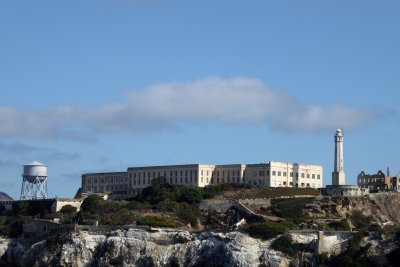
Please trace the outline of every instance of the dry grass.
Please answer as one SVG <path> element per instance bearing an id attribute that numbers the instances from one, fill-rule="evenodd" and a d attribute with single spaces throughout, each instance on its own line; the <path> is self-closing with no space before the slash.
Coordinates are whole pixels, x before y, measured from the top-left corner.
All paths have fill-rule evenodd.
<path id="1" fill-rule="evenodd" d="M 246 189 L 242 189 L 234 190 L 223 192 L 215 198 L 218 199 L 234 200 L 243 199 L 266 198 L 272 198 L 286 196 L 302 195 L 313 196 L 317 196 L 321 194 L 318 190 L 310 188 L 248 188 Z"/>

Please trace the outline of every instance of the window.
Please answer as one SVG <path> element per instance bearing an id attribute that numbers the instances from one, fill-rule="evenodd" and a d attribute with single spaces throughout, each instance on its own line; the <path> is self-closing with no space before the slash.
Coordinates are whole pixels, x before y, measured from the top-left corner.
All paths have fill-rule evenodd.
<path id="1" fill-rule="evenodd" d="M 203 177 L 201 177 L 201 183 L 203 183 Z"/>
<path id="2" fill-rule="evenodd" d="M 312 174 L 312 179 L 315 179 L 315 174 Z"/>
<path id="3" fill-rule="evenodd" d="M 278 176 L 281 176 L 281 171 L 278 171 Z"/>
<path id="4" fill-rule="evenodd" d="M 180 177 L 180 183 L 183 183 L 182 177 Z"/>
<path id="5" fill-rule="evenodd" d="M 286 181 L 283 181 L 283 185 L 286 185 Z"/>
<path id="6" fill-rule="evenodd" d="M 293 182 L 290 182 L 289 185 L 292 186 L 293 186 Z"/>
<path id="7" fill-rule="evenodd" d="M 305 178 L 305 174 L 303 173 L 301 173 L 301 178 Z"/>
<path id="8" fill-rule="evenodd" d="M 310 174 L 307 174 L 307 178 L 310 178 Z"/>
<path id="9" fill-rule="evenodd" d="M 293 177 L 293 172 L 290 172 L 290 177 Z"/>
<path id="10" fill-rule="evenodd" d="M 285 172 L 283 172 L 283 176 L 286 177 L 287 175 L 287 173 Z"/>
<path id="11" fill-rule="evenodd" d="M 272 175 L 275 176 L 276 175 L 276 171 L 272 171 Z"/>

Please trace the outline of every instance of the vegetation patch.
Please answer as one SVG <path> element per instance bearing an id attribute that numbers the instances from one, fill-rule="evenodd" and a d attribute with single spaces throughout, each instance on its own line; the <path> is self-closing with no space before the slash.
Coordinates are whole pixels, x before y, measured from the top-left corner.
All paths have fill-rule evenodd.
<path id="1" fill-rule="evenodd" d="M 176 228 L 177 226 L 177 224 L 171 219 L 167 217 L 151 216 L 143 216 L 145 217 L 138 218 L 136 222 L 139 225 L 147 225 L 153 227 L 161 227 Z"/>
<path id="2" fill-rule="evenodd" d="M 244 226 L 243 230 L 253 237 L 256 238 L 264 239 L 264 240 L 273 238 L 281 234 L 290 229 L 292 229 L 296 226 L 292 223 L 287 221 L 279 222 L 271 222 L 267 221 L 269 222 L 255 223 Z"/>
<path id="3" fill-rule="evenodd" d="M 77 212 L 77 208 L 73 206 L 68 204 L 68 205 L 63 206 L 60 210 L 61 213 L 66 214 L 73 214 Z"/>
<path id="4" fill-rule="evenodd" d="M 335 230 L 342 231 L 351 231 L 351 227 L 348 220 L 348 219 L 343 218 L 345 219 L 341 219 L 340 221 L 334 222 L 329 223 L 329 227 Z"/>
<path id="5" fill-rule="evenodd" d="M 120 256 L 115 257 L 111 259 L 110 258 L 109 264 L 113 266 L 122 266 L 123 264 L 123 258 L 120 254 Z"/>
<path id="6" fill-rule="evenodd" d="M 293 241 L 292 237 L 288 234 L 284 234 L 279 237 L 275 240 L 272 242 L 271 247 L 275 250 L 277 250 L 289 255 L 292 256 L 296 255 L 302 248 L 302 245 Z"/>
<path id="7" fill-rule="evenodd" d="M 289 198 L 271 199 L 271 208 L 272 210 L 277 216 L 285 218 L 295 218 L 293 219 L 305 218 L 305 216 L 303 212 L 304 207 L 308 204 L 312 203 L 314 199 L 314 198 L 310 197 L 304 198 L 299 198 L 295 197 L 297 198 Z"/>
<path id="8" fill-rule="evenodd" d="M 363 215 L 361 211 L 357 210 L 356 210 L 350 215 L 350 219 L 352 223 L 354 226 L 355 227 L 359 229 L 365 228 L 369 226 L 371 219 L 372 218 Z"/>

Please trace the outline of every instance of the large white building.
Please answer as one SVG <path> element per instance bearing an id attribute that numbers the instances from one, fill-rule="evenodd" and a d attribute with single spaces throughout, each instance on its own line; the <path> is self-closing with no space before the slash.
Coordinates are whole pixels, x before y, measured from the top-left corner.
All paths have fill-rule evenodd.
<path id="1" fill-rule="evenodd" d="M 276 162 L 270 161 L 271 162 L 256 164 L 240 164 L 218 165 L 197 164 L 135 167 L 128 168 L 127 172 L 98 173 L 82 174 L 82 193 L 112 193 L 118 198 L 134 196 L 138 194 L 142 189 L 151 185 L 153 180 L 157 178 L 162 178 L 164 182 L 176 185 L 184 185 L 198 187 L 211 186 L 226 183 L 249 184 L 254 186 L 267 187 L 297 187 L 322 188 L 323 168 L 319 165 L 313 165 L 293 163 Z"/>

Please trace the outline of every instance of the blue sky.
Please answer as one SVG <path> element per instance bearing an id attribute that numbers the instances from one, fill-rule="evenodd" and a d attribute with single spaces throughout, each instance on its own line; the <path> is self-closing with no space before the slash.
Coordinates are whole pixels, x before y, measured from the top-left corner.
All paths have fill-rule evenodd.
<path id="1" fill-rule="evenodd" d="M 337 127 L 343 127 L 345 167 L 348 183 L 355 183 L 358 172 L 374 173 L 390 166 L 393 175 L 400 171 L 398 149 L 400 82 L 400 22 L 398 1 L 320 1 L 314 0 L 292 1 L 182 1 L 143 0 L 67 1 L 12 1 L 2 0 L 0 5 L 0 189 L 17 199 L 20 193 L 22 165 L 37 160 L 49 165 L 49 196 L 72 197 L 80 184 L 80 174 L 87 172 L 120 171 L 132 166 L 191 163 L 253 163 L 278 161 L 320 164 L 324 166 L 324 184 L 330 184 L 333 165 L 333 135 Z"/>

